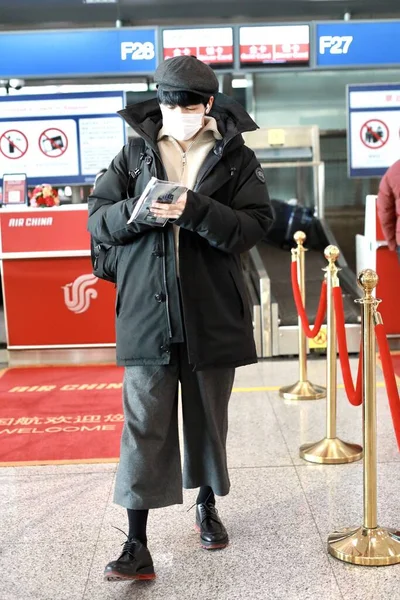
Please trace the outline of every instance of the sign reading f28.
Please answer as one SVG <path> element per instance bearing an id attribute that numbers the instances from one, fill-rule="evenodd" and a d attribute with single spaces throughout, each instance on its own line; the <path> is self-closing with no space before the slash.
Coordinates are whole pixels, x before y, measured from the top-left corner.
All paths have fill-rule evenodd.
<path id="1" fill-rule="evenodd" d="M 111 75 L 145 73 L 152 73 L 157 68 L 156 43 L 156 30 L 152 28 L 116 28 L 114 29 L 80 29 L 76 30 L 9 32 L 0 33 L 0 77 L 21 77 L 21 79 L 65 76 L 72 77 L 87 77 L 91 75 Z"/>
<path id="2" fill-rule="evenodd" d="M 122 61 L 131 60 L 136 60 L 140 61 L 145 60 L 150 61 L 155 58 L 155 44 L 151 42 L 137 42 L 127 41 L 121 43 L 121 57 Z"/>
<path id="3" fill-rule="evenodd" d="M 332 67 L 340 68 L 359 67 L 396 66 L 400 61 L 400 45 L 398 41 L 400 37 L 400 21 L 357 21 L 320 23 L 316 24 L 316 66 L 321 68 Z"/>
<path id="4" fill-rule="evenodd" d="M 133 29 L 129 30 L 120 29 L 120 58 L 122 70 L 135 68 L 136 66 L 141 65 L 141 69 L 151 71 L 155 70 L 156 66 L 156 47 L 155 30 L 147 30 Z"/>

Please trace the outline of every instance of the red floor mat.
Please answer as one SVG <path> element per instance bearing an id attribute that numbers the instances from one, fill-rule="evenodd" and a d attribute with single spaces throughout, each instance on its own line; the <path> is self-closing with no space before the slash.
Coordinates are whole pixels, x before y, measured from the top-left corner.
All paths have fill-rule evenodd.
<path id="1" fill-rule="evenodd" d="M 27 464 L 111 462 L 118 461 L 120 437 L 123 424 L 121 393 L 123 373 L 123 369 L 115 366 L 100 365 L 98 366 L 80 366 L 24 368 L 15 368 L 7 369 L 0 378 L 0 465 L 18 465 Z"/>

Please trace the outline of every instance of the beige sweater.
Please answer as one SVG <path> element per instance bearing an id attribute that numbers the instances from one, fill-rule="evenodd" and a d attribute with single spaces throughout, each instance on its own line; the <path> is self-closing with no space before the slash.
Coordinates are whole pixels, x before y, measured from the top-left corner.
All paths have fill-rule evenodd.
<path id="1" fill-rule="evenodd" d="M 211 117 L 205 117 L 205 126 L 196 136 L 185 153 L 176 139 L 171 136 L 165 134 L 162 127 L 159 133 L 158 138 L 158 146 L 163 164 L 169 181 L 178 182 L 184 185 L 189 189 L 193 189 L 200 169 L 207 156 L 214 146 L 216 140 L 223 139 L 217 128 L 216 120 Z M 178 272 L 179 274 L 179 227 L 174 226 L 175 242 Z"/>

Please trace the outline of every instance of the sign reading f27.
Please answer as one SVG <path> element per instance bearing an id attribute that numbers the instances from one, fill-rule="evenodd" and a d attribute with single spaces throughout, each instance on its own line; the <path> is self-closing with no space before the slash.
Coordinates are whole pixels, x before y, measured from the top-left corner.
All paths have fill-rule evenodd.
<path id="1" fill-rule="evenodd" d="M 331 54 L 347 54 L 351 45 L 353 41 L 353 36 L 320 36 L 319 41 L 319 53 L 323 55 L 326 53 Z"/>

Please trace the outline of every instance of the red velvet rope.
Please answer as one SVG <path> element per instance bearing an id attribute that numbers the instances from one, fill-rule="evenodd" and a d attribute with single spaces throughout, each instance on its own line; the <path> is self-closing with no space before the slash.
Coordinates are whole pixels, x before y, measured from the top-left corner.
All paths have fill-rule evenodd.
<path id="1" fill-rule="evenodd" d="M 297 262 L 292 261 L 291 266 L 291 276 L 294 300 L 299 317 L 300 317 L 305 335 L 309 338 L 313 338 L 317 336 L 321 328 L 326 311 L 327 299 L 327 292 L 326 281 L 324 280 L 322 284 L 318 309 L 314 325 L 311 330 L 308 319 L 302 300 L 301 293 L 297 276 Z"/>
<path id="2" fill-rule="evenodd" d="M 398 446 L 400 450 L 400 402 L 399 395 L 388 343 L 383 323 L 375 326 L 375 329 L 382 365 L 386 387 L 392 418 L 394 428 Z"/>
<path id="3" fill-rule="evenodd" d="M 340 362 L 341 366 L 346 394 L 350 403 L 354 406 L 358 406 L 362 404 L 362 346 L 360 350 L 356 388 L 354 385 L 351 371 L 347 346 L 344 311 L 342 292 L 340 287 L 333 287 L 333 295 L 336 323 L 337 336 Z"/>

